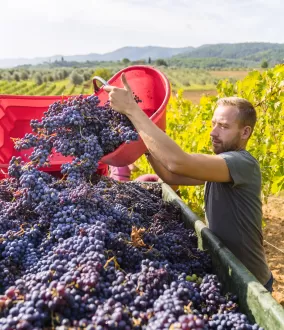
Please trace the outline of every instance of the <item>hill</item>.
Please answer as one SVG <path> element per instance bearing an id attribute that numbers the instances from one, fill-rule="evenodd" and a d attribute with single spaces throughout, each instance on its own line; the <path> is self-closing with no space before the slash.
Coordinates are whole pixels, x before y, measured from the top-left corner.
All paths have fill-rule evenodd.
<path id="1" fill-rule="evenodd" d="M 186 51 L 176 56 L 178 57 L 185 58 L 209 58 L 213 57 L 217 58 L 236 59 L 243 59 L 247 57 L 267 52 L 268 51 L 273 52 L 271 53 L 282 51 L 284 55 L 284 44 L 270 43 L 236 43 L 232 44 L 224 43 L 226 44 L 221 44 L 205 45 L 201 46 L 190 51 Z"/>
<path id="2" fill-rule="evenodd" d="M 151 46 L 143 47 L 124 47 L 108 53 L 102 54 L 93 53 L 84 55 L 73 55 L 69 56 L 57 55 L 49 57 L 41 57 L 30 59 L 26 58 L 4 59 L 0 60 L 0 68 L 6 68 L 27 65 L 36 65 L 54 63 L 55 61 L 60 62 L 59 65 L 64 66 L 67 62 L 71 65 L 76 65 L 76 63 L 89 63 L 93 64 L 99 62 L 115 62 L 120 61 L 126 58 L 132 61 L 143 60 L 148 61 L 148 59 L 155 60 L 159 58 L 166 59 L 169 64 L 181 66 L 192 67 L 210 68 L 215 67 L 258 67 L 263 60 L 269 61 L 270 66 L 283 62 L 284 58 L 284 44 L 259 42 L 248 42 L 246 43 L 233 43 L 209 44 L 198 47 L 190 47 L 176 48 Z"/>
<path id="3" fill-rule="evenodd" d="M 69 56 L 57 55 L 49 57 L 25 58 L 4 59 L 0 59 L 0 68 L 4 68 L 27 65 L 36 65 L 44 63 L 51 63 L 56 61 L 60 61 L 64 57 L 64 61 L 71 62 L 78 62 L 80 63 L 89 61 L 90 62 L 115 61 L 119 61 L 123 59 L 123 58 L 127 58 L 131 61 L 150 58 L 154 60 L 158 58 L 164 58 L 166 59 L 181 53 L 188 52 L 195 49 L 192 47 L 174 48 L 162 47 L 149 46 L 145 47 L 124 47 L 108 53 L 102 54 L 93 53 L 85 55 L 73 55 Z"/>
<path id="4" fill-rule="evenodd" d="M 259 42 L 257 43 L 250 42 L 252 43 L 238 43 L 230 44 L 226 43 L 222 44 L 204 45 L 189 51 L 174 56 L 170 59 L 170 63 L 176 65 L 190 67 L 200 67 L 204 68 L 217 67 L 252 67 L 259 66 L 262 61 L 268 61 L 271 67 L 284 61 L 284 44 Z"/>

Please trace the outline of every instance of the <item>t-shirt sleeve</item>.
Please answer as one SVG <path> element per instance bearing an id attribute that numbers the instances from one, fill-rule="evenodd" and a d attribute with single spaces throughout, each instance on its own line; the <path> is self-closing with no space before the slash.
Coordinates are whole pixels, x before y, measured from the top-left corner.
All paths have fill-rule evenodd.
<path id="1" fill-rule="evenodd" d="M 258 171 L 258 163 L 253 157 L 248 154 L 242 152 L 234 151 L 226 152 L 219 154 L 226 162 L 232 179 L 235 186 L 242 185 L 248 183 L 253 177 L 254 171 Z"/>

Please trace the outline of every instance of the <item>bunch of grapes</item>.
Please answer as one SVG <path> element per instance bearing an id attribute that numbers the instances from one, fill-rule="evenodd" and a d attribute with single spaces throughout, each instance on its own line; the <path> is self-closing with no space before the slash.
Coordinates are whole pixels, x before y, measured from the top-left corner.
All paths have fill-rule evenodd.
<path id="1" fill-rule="evenodd" d="M 222 330 L 234 329 L 254 330 L 264 330 L 256 324 L 250 324 L 250 323 L 245 315 L 241 313 L 231 312 L 224 312 L 226 313 L 218 314 L 214 314 L 211 319 L 208 323 L 208 329 L 211 330 Z"/>
<path id="2" fill-rule="evenodd" d="M 31 120 L 31 126 L 34 133 L 29 133 L 15 143 L 15 149 L 20 150 L 34 148 L 29 158 L 32 164 L 36 167 L 48 166 L 53 149 L 64 156 L 73 156 L 72 163 L 62 164 L 61 173 L 67 175 L 69 180 L 75 182 L 94 173 L 98 166 L 98 162 L 102 156 L 112 152 L 124 142 L 128 143 L 138 139 L 138 135 L 133 126 L 126 116 L 114 111 L 109 105 L 108 101 L 102 106 L 98 97 L 94 95 L 86 97 L 81 95 L 62 101 L 58 101 L 51 104 L 41 120 Z M 11 167 L 10 174 L 13 174 L 15 165 Z"/>

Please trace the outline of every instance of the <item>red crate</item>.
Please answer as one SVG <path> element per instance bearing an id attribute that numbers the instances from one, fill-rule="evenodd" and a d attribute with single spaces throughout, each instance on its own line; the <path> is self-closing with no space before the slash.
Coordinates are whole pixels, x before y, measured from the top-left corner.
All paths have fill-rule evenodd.
<path id="1" fill-rule="evenodd" d="M 43 112 L 47 110 L 50 104 L 63 98 L 62 96 L 30 96 L 0 95 L 0 178 L 7 175 L 7 170 L 9 162 L 12 156 L 21 156 L 24 161 L 29 162 L 28 157 L 32 150 L 26 150 L 18 151 L 14 149 L 14 144 L 12 138 L 21 138 L 27 133 L 32 132 L 30 125 L 30 119 L 41 119 L 43 116 Z M 122 87 L 121 78 L 121 73 L 125 72 L 126 77 L 133 91 L 143 102 L 138 104 L 154 123 L 164 130 L 166 125 L 166 108 L 170 95 L 170 86 L 167 78 L 158 70 L 148 66 L 132 66 L 120 71 L 111 78 L 108 82 L 112 86 Z M 104 156 L 101 160 L 99 168 L 101 172 L 105 173 L 106 164 L 117 166 L 124 166 L 133 163 L 147 150 L 143 142 L 140 137 L 138 141 L 133 141 L 128 144 L 124 143 L 112 153 Z M 52 172 L 58 172 L 62 164 L 70 161 L 72 157 L 65 157 L 58 153 L 54 152 L 50 158 L 50 167 L 43 168 L 44 171 Z M 108 100 L 108 94 L 101 88 L 96 94 L 103 103 Z M 64 96 L 65 100 L 69 96 Z"/>
<path id="2" fill-rule="evenodd" d="M 30 119 L 41 119 L 44 111 L 48 109 L 49 105 L 56 101 L 61 100 L 62 96 L 26 96 L 2 95 L 0 97 L 0 179 L 8 177 L 8 168 L 9 162 L 12 156 L 21 156 L 24 162 L 29 162 L 28 156 L 32 153 L 32 149 L 18 151 L 14 149 L 14 143 L 12 138 L 22 138 L 27 133 L 32 132 L 30 125 Z M 43 171 L 52 172 L 60 172 L 60 168 L 62 164 L 71 161 L 73 157 L 65 157 L 60 154 L 54 152 L 50 158 L 50 167 L 41 168 Z M 107 165 L 100 162 L 98 172 L 104 175 L 107 175 Z"/>

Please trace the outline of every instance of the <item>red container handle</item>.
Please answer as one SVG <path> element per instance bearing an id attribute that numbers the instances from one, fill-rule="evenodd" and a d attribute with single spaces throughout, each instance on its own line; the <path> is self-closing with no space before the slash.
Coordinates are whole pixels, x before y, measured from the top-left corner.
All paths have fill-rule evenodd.
<path id="1" fill-rule="evenodd" d="M 97 84 L 97 80 L 101 82 L 104 86 L 109 85 L 107 81 L 106 81 L 102 78 L 98 76 L 94 76 L 93 79 L 93 84 L 95 93 L 97 93 L 100 89 L 100 88 Z"/>

